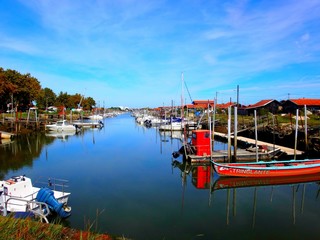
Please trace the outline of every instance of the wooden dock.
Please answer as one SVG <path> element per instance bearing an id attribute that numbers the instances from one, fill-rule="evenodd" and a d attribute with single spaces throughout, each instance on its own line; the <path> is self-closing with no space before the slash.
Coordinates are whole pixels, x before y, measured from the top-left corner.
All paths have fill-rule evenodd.
<path id="1" fill-rule="evenodd" d="M 276 145 L 258 140 L 257 143 L 257 145 L 265 145 L 271 148 L 278 148 L 283 152 L 289 155 L 294 155 L 294 149 L 278 145 Z M 248 138 L 240 136 L 237 136 L 237 141 L 240 142 L 252 144 L 255 144 L 255 139 Z M 215 132 L 214 135 L 215 135 L 226 140 L 228 139 L 228 138 L 227 134 L 223 133 Z M 296 155 L 300 155 L 304 152 L 297 150 L 296 151 Z M 234 140 L 234 136 L 231 136 L 231 140 L 233 141 Z"/>
<path id="2" fill-rule="evenodd" d="M 229 160 L 229 156 L 227 150 L 220 150 L 218 151 L 213 151 L 211 156 L 209 155 L 205 155 L 201 156 L 197 155 L 188 155 L 187 158 L 191 163 L 203 163 L 210 162 L 212 158 L 213 161 L 221 163 L 226 162 L 230 162 Z M 244 149 L 238 149 L 237 151 L 237 155 L 236 159 L 232 159 L 235 157 L 231 156 L 232 160 L 230 161 L 241 162 L 250 162 L 257 161 L 257 157 L 255 152 L 251 152 Z M 281 153 L 280 152 L 280 149 L 275 149 L 274 151 L 272 150 L 268 152 L 259 152 L 258 155 L 258 161 L 269 161 L 275 158 L 277 154 Z"/>
<path id="3" fill-rule="evenodd" d="M 257 146 L 267 146 L 265 151 L 258 151 L 258 156 L 254 148 L 249 151 L 246 149 L 237 149 L 236 156 L 236 160 L 232 150 L 230 154 L 231 160 L 229 158 L 228 150 L 223 150 L 213 151 L 211 155 L 206 154 L 202 156 L 191 154 L 187 155 L 187 159 L 193 163 L 202 163 L 210 161 L 211 159 L 217 162 L 250 162 L 260 160 L 264 161 L 268 161 L 272 160 L 277 159 L 283 154 L 290 156 L 294 156 L 294 154 L 299 155 L 303 154 L 303 152 L 298 150 L 294 151 L 294 149 L 261 141 L 257 141 Z M 237 141 L 240 142 L 255 145 L 255 140 L 249 138 L 237 136 Z M 228 138 L 227 134 L 215 132 L 215 138 L 217 137 L 226 141 Z M 234 136 L 231 136 L 231 141 L 234 141 Z"/>

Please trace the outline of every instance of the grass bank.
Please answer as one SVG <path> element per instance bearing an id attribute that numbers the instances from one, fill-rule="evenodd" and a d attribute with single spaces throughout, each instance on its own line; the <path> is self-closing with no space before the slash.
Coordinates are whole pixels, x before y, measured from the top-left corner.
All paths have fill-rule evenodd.
<path id="1" fill-rule="evenodd" d="M 20 240 L 40 240 L 44 239 L 49 240 L 63 240 L 67 239 L 72 240 L 129 240 L 123 237 L 118 237 L 104 234 L 100 234 L 92 233 L 88 231 L 84 231 L 67 228 L 57 224 L 50 224 L 38 222 L 30 219 L 18 219 L 11 217 L 4 217 L 0 216 L 0 239 L 13 240 L 19 239 Z"/>

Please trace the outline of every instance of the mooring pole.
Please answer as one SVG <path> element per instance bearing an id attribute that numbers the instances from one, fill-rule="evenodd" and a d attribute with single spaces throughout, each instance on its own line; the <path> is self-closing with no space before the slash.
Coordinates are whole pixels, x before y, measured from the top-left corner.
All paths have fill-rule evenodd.
<path id="1" fill-rule="evenodd" d="M 304 107 L 304 111 L 305 115 L 304 113 L 305 123 L 305 149 L 308 150 L 308 134 L 307 130 L 308 132 L 307 121 L 307 108 L 305 104 Z"/>

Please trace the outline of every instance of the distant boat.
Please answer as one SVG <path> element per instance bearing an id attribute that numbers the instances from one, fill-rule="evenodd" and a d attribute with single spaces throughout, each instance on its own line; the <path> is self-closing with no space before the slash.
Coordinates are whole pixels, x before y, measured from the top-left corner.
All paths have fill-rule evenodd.
<path id="1" fill-rule="evenodd" d="M 92 121 L 88 120 L 86 121 L 77 121 L 73 122 L 74 125 L 79 128 L 102 128 L 104 127 L 104 123 L 101 120 L 97 121 Z"/>
<path id="2" fill-rule="evenodd" d="M 0 139 L 12 139 L 13 138 L 15 134 L 2 131 L 0 131 Z"/>
<path id="3" fill-rule="evenodd" d="M 98 114 L 93 114 L 95 115 L 91 115 L 87 117 L 88 119 L 95 120 L 102 120 L 103 118 L 104 117 Z"/>
<path id="4" fill-rule="evenodd" d="M 172 123 L 160 125 L 159 128 L 160 131 L 182 131 L 183 129 L 183 127 L 182 122 L 170 122 Z"/>
<path id="5" fill-rule="evenodd" d="M 48 222 L 47 216 L 51 213 L 57 213 L 62 219 L 71 216 L 71 207 L 67 206 L 68 199 L 71 193 L 65 192 L 66 180 L 50 179 L 46 183 L 49 187 L 34 187 L 30 178 L 23 176 L 15 176 L 17 177 L 12 177 L 6 180 L 0 181 L 0 206 L 1 210 L 0 212 L 3 216 L 7 216 L 8 214 L 12 214 L 17 217 L 28 217 L 32 216 L 41 218 Z M 63 188 L 60 191 L 56 190 L 57 187 Z"/>
<path id="6" fill-rule="evenodd" d="M 53 124 L 44 125 L 48 131 L 66 132 L 76 132 L 77 129 L 76 126 L 75 126 L 71 124 L 66 120 L 60 120 Z"/>
<path id="7" fill-rule="evenodd" d="M 256 178 L 277 177 L 281 177 L 300 176 L 304 175 L 320 173 L 320 159 L 316 159 L 312 160 L 307 159 L 305 160 L 297 160 L 279 161 L 261 162 L 239 163 L 219 163 L 212 161 L 215 170 L 220 176 L 237 177 L 252 177 Z"/>

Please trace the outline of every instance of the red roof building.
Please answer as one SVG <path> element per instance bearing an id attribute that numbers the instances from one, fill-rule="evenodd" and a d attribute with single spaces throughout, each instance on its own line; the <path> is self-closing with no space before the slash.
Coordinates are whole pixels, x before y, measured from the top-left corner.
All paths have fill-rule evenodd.
<path id="1" fill-rule="evenodd" d="M 216 108 L 221 109 L 229 109 L 227 108 L 231 106 L 232 107 L 233 107 L 237 105 L 236 103 L 229 102 L 227 103 L 218 104 L 217 103 Z"/>
<path id="2" fill-rule="evenodd" d="M 299 99 L 291 99 L 287 100 L 282 104 L 284 113 L 285 112 L 292 113 L 294 113 L 296 109 L 302 109 L 306 104 L 307 109 L 311 111 L 313 111 L 320 110 L 320 99 L 301 98 Z"/>
<path id="3" fill-rule="evenodd" d="M 207 109 L 209 106 L 209 108 L 213 108 L 214 105 L 214 101 L 212 100 L 194 100 L 193 103 L 194 108 L 203 109 Z"/>
<path id="4" fill-rule="evenodd" d="M 266 100 L 262 100 L 252 105 L 249 105 L 245 108 L 249 115 L 250 114 L 254 112 L 254 110 L 262 110 L 264 109 L 270 112 L 275 113 L 279 111 L 280 109 L 281 103 L 276 100 L 272 99 L 268 99 Z"/>

